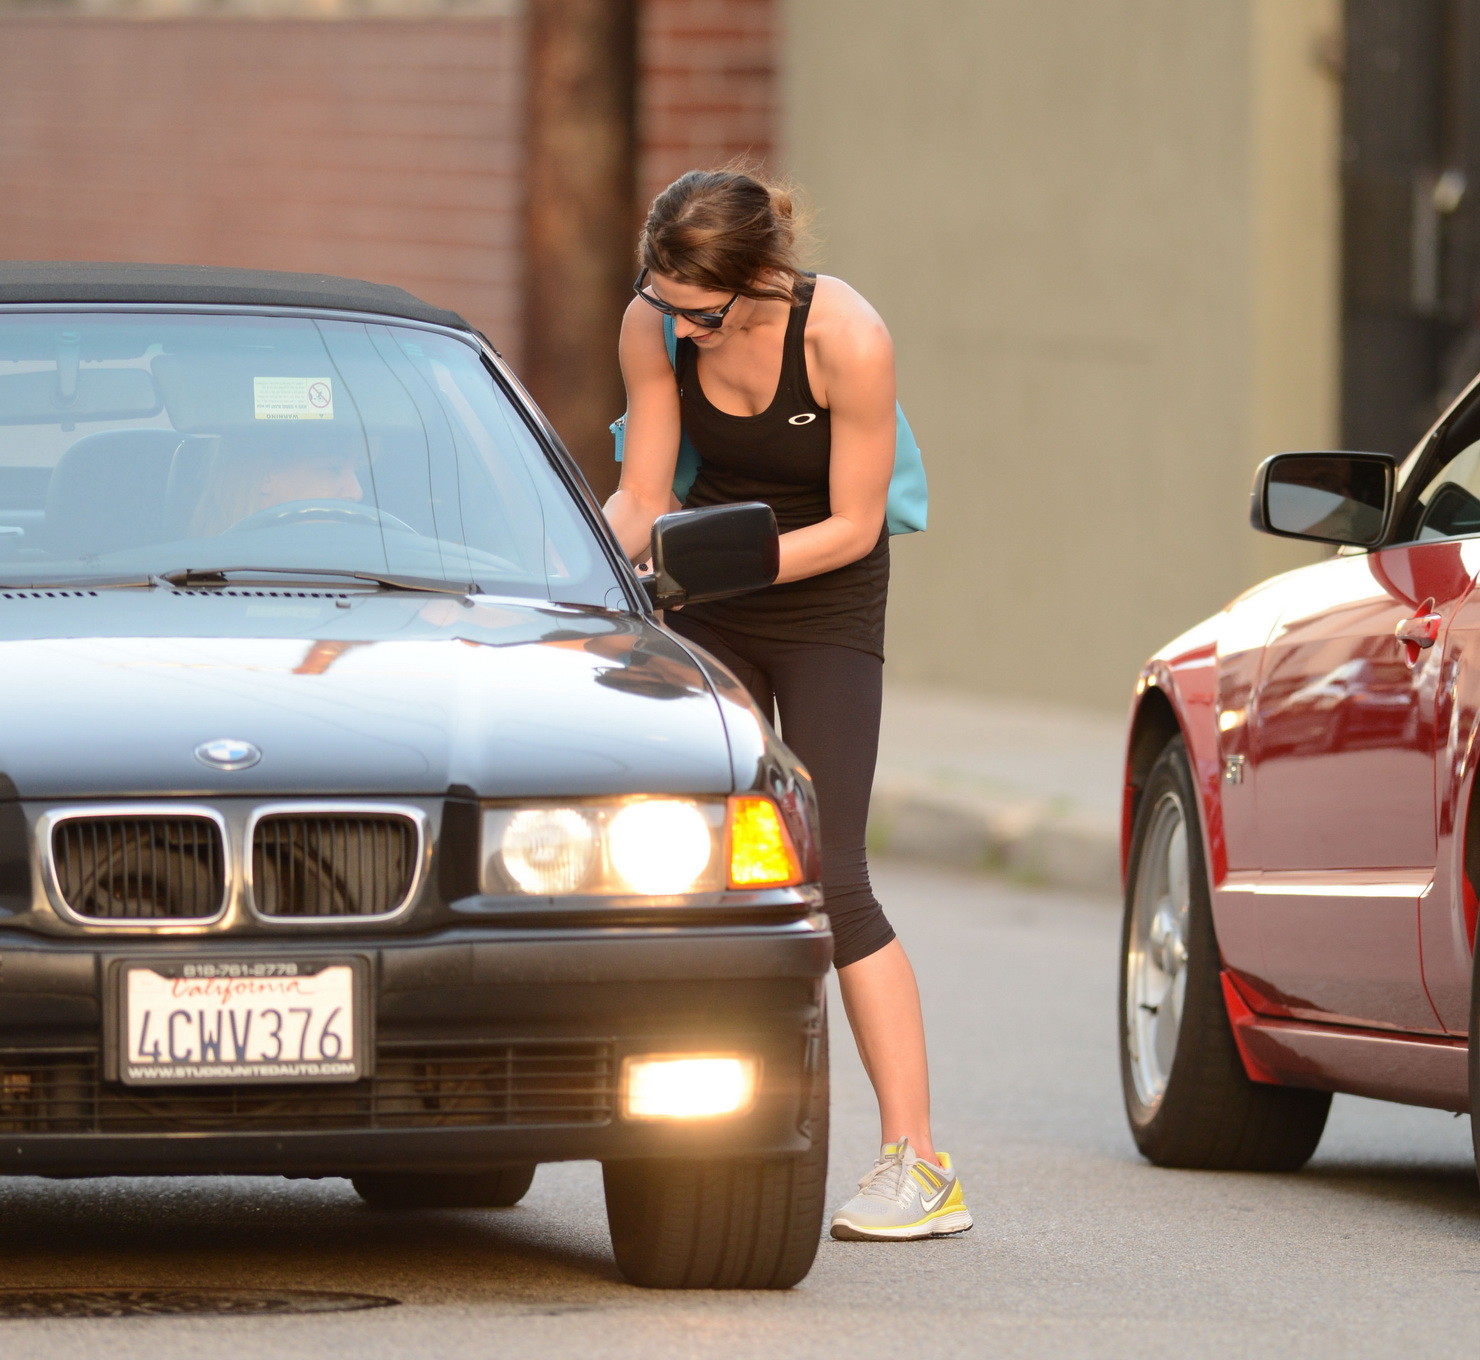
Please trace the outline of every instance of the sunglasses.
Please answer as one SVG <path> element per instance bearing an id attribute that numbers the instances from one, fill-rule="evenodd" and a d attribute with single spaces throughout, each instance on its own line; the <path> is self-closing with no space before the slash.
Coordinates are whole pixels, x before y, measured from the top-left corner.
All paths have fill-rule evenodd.
<path id="1" fill-rule="evenodd" d="M 680 317 L 706 329 L 717 330 L 723 325 L 726 316 L 741 294 L 735 293 L 725 305 L 716 311 L 706 311 L 680 308 L 670 305 L 644 289 L 649 271 L 645 266 L 640 272 L 633 285 L 634 292 L 652 307 L 667 316 Z"/>

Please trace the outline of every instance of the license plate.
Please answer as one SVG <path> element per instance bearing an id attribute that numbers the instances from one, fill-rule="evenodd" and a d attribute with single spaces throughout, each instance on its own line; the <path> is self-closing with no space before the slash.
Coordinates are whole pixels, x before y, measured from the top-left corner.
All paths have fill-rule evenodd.
<path id="1" fill-rule="evenodd" d="M 124 963 L 122 981 L 119 1078 L 129 1085 L 356 1081 L 363 1073 L 365 1042 L 361 1030 L 362 1008 L 359 969 L 354 962 L 200 961 Z"/>

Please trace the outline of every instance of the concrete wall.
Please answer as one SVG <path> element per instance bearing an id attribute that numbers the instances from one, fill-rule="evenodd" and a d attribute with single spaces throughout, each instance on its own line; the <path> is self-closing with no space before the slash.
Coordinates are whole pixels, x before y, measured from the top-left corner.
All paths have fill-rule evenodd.
<path id="1" fill-rule="evenodd" d="M 1307 556 L 1247 529 L 1247 491 L 1255 462 L 1278 447 L 1319 446 L 1334 439 L 1337 324 L 1337 83 L 1322 59 L 1337 31 L 1339 0 L 865 0 L 787 0 L 783 54 L 783 157 L 817 203 L 821 266 L 850 280 L 879 305 L 896 336 L 902 399 L 920 438 L 932 482 L 932 529 L 896 544 L 888 652 L 894 677 L 1119 709 L 1142 657 L 1256 579 Z"/>

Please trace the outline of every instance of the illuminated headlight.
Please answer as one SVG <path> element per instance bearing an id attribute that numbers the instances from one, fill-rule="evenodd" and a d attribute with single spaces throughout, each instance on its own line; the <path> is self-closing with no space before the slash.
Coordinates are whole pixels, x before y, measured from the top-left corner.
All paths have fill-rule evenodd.
<path id="1" fill-rule="evenodd" d="M 501 847 L 502 863 L 512 879 L 524 892 L 543 895 L 558 895 L 576 891 L 589 877 L 597 852 L 597 834 L 591 818 L 578 809 L 567 807 L 524 809 L 513 815 L 504 830 Z"/>
<path id="2" fill-rule="evenodd" d="M 516 807 L 489 807 L 483 812 L 483 891 L 492 894 L 520 893 L 535 896 L 603 895 L 667 898 L 723 891 L 729 882 L 725 857 L 727 804 L 723 799 L 640 798 Z"/>
<path id="3" fill-rule="evenodd" d="M 607 827 L 608 850 L 613 870 L 631 891 L 646 895 L 674 895 L 691 891 L 715 856 L 713 831 L 695 804 L 676 800 L 649 800 L 630 804 L 613 815 Z"/>
<path id="4" fill-rule="evenodd" d="M 757 1086 L 757 1062 L 745 1056 L 652 1055 L 628 1059 L 624 1065 L 624 1113 L 628 1119 L 696 1119 L 738 1114 L 751 1107 Z"/>

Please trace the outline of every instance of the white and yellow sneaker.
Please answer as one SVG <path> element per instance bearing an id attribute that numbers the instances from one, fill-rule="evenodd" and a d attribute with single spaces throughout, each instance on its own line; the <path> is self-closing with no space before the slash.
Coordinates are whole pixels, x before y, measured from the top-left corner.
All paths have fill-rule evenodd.
<path id="1" fill-rule="evenodd" d="M 939 1164 L 919 1160 L 907 1139 L 882 1146 L 879 1160 L 859 1182 L 859 1193 L 838 1209 L 831 1222 L 832 1237 L 845 1240 L 910 1240 L 949 1235 L 971 1229 L 973 1220 L 965 1204 L 962 1188 L 947 1153 L 938 1153 Z"/>

